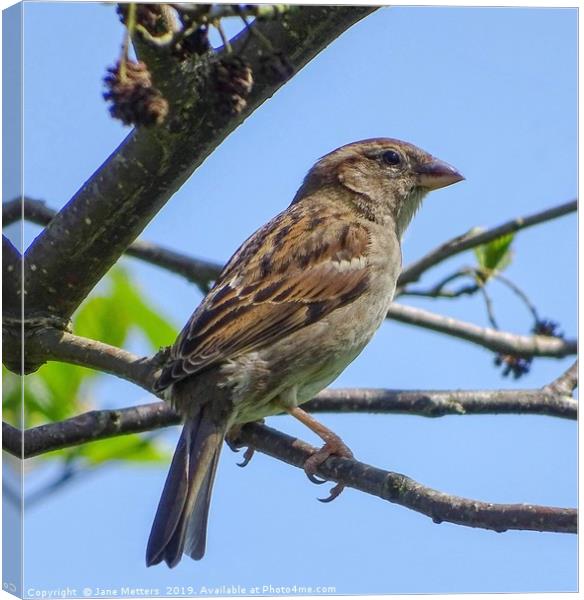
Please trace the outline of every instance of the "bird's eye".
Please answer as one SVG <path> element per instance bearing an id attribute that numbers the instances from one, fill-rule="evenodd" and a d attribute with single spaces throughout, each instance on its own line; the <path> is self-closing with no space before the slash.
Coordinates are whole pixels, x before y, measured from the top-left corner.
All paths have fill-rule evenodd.
<path id="1" fill-rule="evenodd" d="M 401 157 L 399 153 L 393 150 L 388 150 L 382 153 L 382 160 L 387 164 L 393 166 L 399 165 L 401 161 Z"/>

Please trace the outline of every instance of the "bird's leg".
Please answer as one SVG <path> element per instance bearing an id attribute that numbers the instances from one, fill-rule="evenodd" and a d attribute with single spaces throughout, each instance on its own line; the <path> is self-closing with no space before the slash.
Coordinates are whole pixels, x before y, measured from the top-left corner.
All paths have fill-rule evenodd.
<path id="1" fill-rule="evenodd" d="M 353 458 L 354 455 L 350 449 L 339 436 L 315 419 L 308 413 L 298 407 L 285 408 L 289 414 L 297 419 L 320 437 L 325 442 L 324 446 L 307 459 L 304 465 L 304 470 L 311 481 L 315 483 L 322 483 L 324 482 L 315 478 L 318 467 L 332 455 L 347 458 Z M 328 498 L 318 500 L 324 502 L 329 502 L 335 499 L 343 490 L 346 485 L 339 483 L 333 487 Z"/>

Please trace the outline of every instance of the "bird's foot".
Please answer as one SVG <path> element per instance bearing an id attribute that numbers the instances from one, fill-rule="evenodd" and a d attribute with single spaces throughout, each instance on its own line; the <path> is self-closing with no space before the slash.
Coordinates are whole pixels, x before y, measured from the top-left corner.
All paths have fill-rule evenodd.
<path id="1" fill-rule="evenodd" d="M 316 473 L 319 467 L 331 456 L 335 456 L 352 459 L 354 456 L 350 449 L 339 436 L 318 421 L 308 413 L 298 407 L 286 407 L 287 412 L 301 422 L 315 433 L 325 442 L 324 446 L 309 457 L 304 464 L 304 469 L 311 482 L 318 484 L 324 483 L 325 481 L 316 477 Z M 339 483 L 331 489 L 329 497 L 322 499 L 318 498 L 322 502 L 330 502 L 340 495 L 346 484 Z"/>
<path id="2" fill-rule="evenodd" d="M 319 466 L 323 464 L 330 456 L 334 456 L 351 459 L 355 457 L 350 449 L 339 436 L 329 431 L 324 446 L 309 457 L 304 464 L 304 469 L 306 474 L 310 481 L 316 484 L 322 484 L 327 481 L 316 477 Z M 330 502 L 340 495 L 346 486 L 342 483 L 337 483 L 331 490 L 327 498 L 319 498 L 318 500 L 324 503 Z"/>

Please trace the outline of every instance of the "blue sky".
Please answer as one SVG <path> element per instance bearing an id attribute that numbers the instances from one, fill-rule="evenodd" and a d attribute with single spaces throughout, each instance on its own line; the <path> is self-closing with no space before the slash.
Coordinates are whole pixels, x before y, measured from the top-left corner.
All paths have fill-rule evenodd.
<path id="1" fill-rule="evenodd" d="M 384 135 L 409 140 L 456 166 L 467 178 L 463 183 L 432 194 L 412 224 L 402 246 L 406 265 L 446 239 L 479 225 L 490 226 L 576 197 L 576 10 L 570 9 L 404 8 L 381 9 L 344 34 L 238 128 L 196 172 L 147 228 L 142 237 L 199 257 L 225 261 L 244 238 L 289 203 L 305 172 L 318 157 L 346 142 Z M 502 534 L 431 522 L 428 518 L 350 489 L 329 506 L 315 501 L 324 491 L 310 484 L 302 472 L 258 454 L 244 471 L 235 466 L 238 457 L 227 450 L 222 456 L 211 511 L 207 556 L 199 564 L 186 559 L 174 570 L 144 568 L 144 548 L 167 469 L 113 465 L 28 510 L 25 527 L 25 589 L 62 586 L 95 588 L 148 587 L 167 593 L 167 586 L 335 586 L 337 594 L 430 592 L 561 591 L 576 590 L 576 536 L 515 531 Z M 433 420 L 405 416 L 327 415 L 321 419 L 343 437 L 361 461 L 406 474 L 442 491 L 494 502 L 527 502 L 570 507 L 576 504 L 576 426 L 573 422 L 530 416 L 449 417 Z M 26 4 L 25 9 L 25 193 L 60 208 L 126 135 L 128 130 L 110 119 L 100 93 L 102 72 L 116 59 L 122 32 L 113 8 L 99 4 Z M 466 343 L 395 323 L 386 323 L 363 354 L 335 383 L 335 387 L 458 388 L 539 387 L 560 374 L 572 361 L 536 360 L 530 375 L 517 383 L 502 379 L 489 352 Z M 560 322 L 570 336 L 576 333 L 576 220 L 574 215 L 518 235 L 508 276 L 529 293 L 542 314 Z M 173 275 L 131 259 L 123 259 L 149 300 L 180 327 L 201 299 L 196 288 Z M 487 325 L 480 298 L 436 302 L 408 299 L 400 301 Z M 531 325 L 525 309 L 505 289 L 492 288 L 501 326 L 525 334 Z M 97 405 L 126 406 L 150 400 L 145 393 L 128 384 L 103 378 Z M 456 257 L 427 275 L 428 284 L 472 260 L 472 254 Z M 269 423 L 313 442 L 311 435 L 289 418 L 273 418 Z M 173 447 L 178 429 L 164 435 Z M 29 240 L 38 231 L 27 226 Z"/>

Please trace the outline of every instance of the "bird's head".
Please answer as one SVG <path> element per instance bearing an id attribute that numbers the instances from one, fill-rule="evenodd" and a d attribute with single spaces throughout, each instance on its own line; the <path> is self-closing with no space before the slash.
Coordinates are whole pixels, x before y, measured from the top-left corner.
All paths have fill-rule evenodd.
<path id="1" fill-rule="evenodd" d="M 351 193 L 344 195 L 357 209 L 369 219 L 381 222 L 390 221 L 395 224 L 397 233 L 400 238 L 427 193 L 463 180 L 463 176 L 453 167 L 410 143 L 388 138 L 376 138 L 353 143 L 343 146 L 321 158 L 309 172 L 296 196 L 295 202 L 323 188 L 341 188 Z"/>

